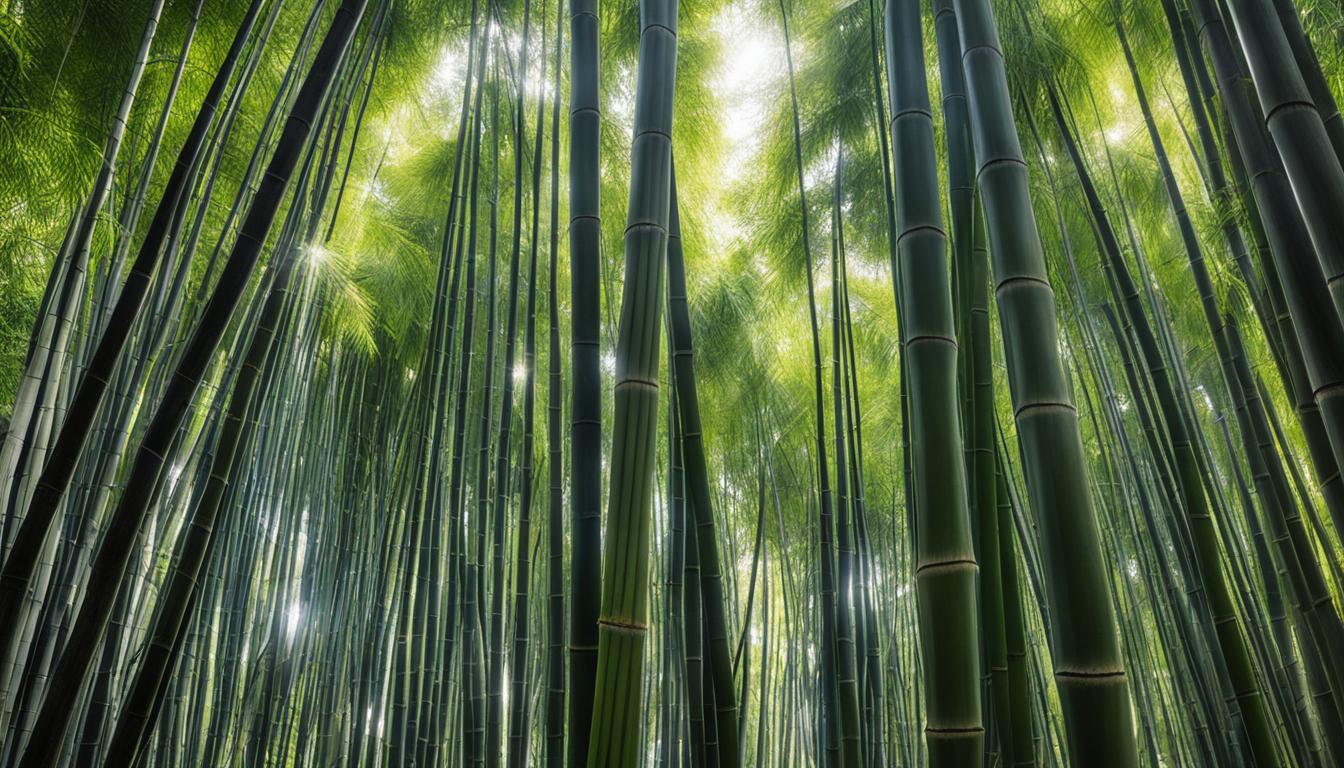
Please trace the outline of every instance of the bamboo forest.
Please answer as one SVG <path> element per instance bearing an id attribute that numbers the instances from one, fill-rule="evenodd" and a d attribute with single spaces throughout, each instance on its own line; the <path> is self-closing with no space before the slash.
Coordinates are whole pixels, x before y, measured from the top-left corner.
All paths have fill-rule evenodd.
<path id="1" fill-rule="evenodd" d="M 1322 0 L 0 0 L 0 768 L 112 767 L 721 768 L 1343 766 L 1344 751 L 1344 3 Z"/>

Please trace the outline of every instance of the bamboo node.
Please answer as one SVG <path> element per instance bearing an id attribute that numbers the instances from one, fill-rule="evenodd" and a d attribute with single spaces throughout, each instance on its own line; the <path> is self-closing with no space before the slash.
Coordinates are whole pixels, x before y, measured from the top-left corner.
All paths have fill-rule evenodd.
<path id="1" fill-rule="evenodd" d="M 648 628 L 645 624 L 638 622 L 626 620 L 606 619 L 599 619 L 598 623 L 599 627 L 615 633 L 631 636 L 641 636 L 645 634 Z"/>

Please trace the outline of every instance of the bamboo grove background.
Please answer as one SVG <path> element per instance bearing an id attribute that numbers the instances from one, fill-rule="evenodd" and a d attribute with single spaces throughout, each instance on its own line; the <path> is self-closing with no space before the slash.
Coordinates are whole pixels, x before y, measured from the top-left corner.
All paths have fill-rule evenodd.
<path id="1" fill-rule="evenodd" d="M 1344 480 L 1344 126 L 1335 97 L 1344 85 L 1344 13 L 1318 0 L 638 0 L 0 0 L 0 544 L 0 766 L 474 766 L 1337 765 L 1344 761 Z"/>

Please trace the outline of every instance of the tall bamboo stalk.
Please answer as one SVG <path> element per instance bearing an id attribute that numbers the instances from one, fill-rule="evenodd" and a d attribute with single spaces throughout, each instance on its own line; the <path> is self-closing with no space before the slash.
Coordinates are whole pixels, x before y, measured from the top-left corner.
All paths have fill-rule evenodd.
<path id="1" fill-rule="evenodd" d="M 1017 136 L 997 28 L 989 4 L 983 0 L 956 0 L 979 183 L 984 209 L 1011 394 L 1029 496 L 1039 525 L 1047 579 L 1054 673 L 1067 732 L 1067 749 L 1075 762 L 1122 766 L 1137 765 L 1130 711 L 1129 691 L 1117 638 L 1114 609 L 1109 601 L 1078 423 L 1058 347 L 1054 300 L 1029 194 L 1027 169 Z"/>
<path id="2" fill-rule="evenodd" d="M 598 623 L 598 659 L 592 730 L 587 761 L 590 767 L 634 764 L 638 756 L 643 687 L 643 650 L 647 627 L 649 532 L 658 402 L 659 358 L 663 269 L 666 258 L 672 170 L 672 117 L 677 55 L 677 0 L 641 0 L 641 30 L 631 157 L 631 184 L 625 241 L 625 275 L 616 354 L 615 405 L 612 430 L 611 479 L 603 557 L 602 608 Z"/>
<path id="3" fill-rule="evenodd" d="M 679 445 L 689 509 L 695 524 L 695 537 L 686 544 L 697 549 L 700 583 L 691 587 L 701 591 L 715 705 L 715 718 L 719 735 L 717 763 L 721 768 L 730 768 L 739 764 L 738 701 L 733 689 L 733 659 L 729 647 L 724 588 L 720 562 L 719 546 L 709 488 L 709 478 L 695 378 L 694 355 L 688 301 L 675 172 L 674 168 L 670 186 L 669 235 L 667 249 L 668 279 L 668 317 L 672 380 L 677 401 Z"/>
<path id="4" fill-rule="evenodd" d="M 548 596 L 547 601 L 547 692 L 545 716 L 546 760 L 549 768 L 561 768 L 565 759 L 565 724 L 566 674 L 564 648 L 565 637 L 564 518 L 564 480 L 562 420 L 563 377 L 560 348 L 561 338 L 558 281 L 559 191 L 560 161 L 560 95 L 564 0 L 557 1 L 552 117 L 549 235 L 548 336 L 547 440 L 548 452 L 547 467 L 549 491 L 547 513 Z"/>
<path id="5" fill-rule="evenodd" d="M 600 338 L 601 294 L 599 267 L 601 246 L 600 197 L 600 133 L 599 70 L 600 36 L 597 0 L 570 0 L 571 41 L 569 136 L 569 233 L 571 329 L 571 414 L 570 452 L 571 538 L 570 585 L 573 595 L 569 611 L 569 658 L 568 763 L 573 766 L 587 761 L 596 680 L 599 606 L 602 582 L 601 504 L 602 486 L 602 383 Z"/>
<path id="6" fill-rule="evenodd" d="M 978 623 L 975 611 L 977 565 L 972 540 L 956 393 L 957 349 L 946 233 L 943 229 L 930 108 L 924 67 L 922 18 L 917 1 L 888 2 L 885 20 L 892 122 L 890 127 L 896 172 L 899 267 L 895 272 L 905 330 L 902 354 L 908 358 L 915 495 L 918 499 L 915 566 L 925 680 L 926 737 L 930 765 L 964 765 L 979 761 L 985 744 L 980 701 Z"/>

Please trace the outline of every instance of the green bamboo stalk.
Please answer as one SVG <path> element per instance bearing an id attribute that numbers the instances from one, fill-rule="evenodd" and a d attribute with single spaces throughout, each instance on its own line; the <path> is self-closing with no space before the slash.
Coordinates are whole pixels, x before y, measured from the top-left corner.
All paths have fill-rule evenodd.
<path id="1" fill-rule="evenodd" d="M 546 746 L 545 753 L 548 768 L 561 768 L 565 759 L 565 724 L 566 672 L 563 646 L 565 638 L 564 520 L 562 408 L 563 388 L 560 344 L 561 334 L 559 315 L 558 264 L 560 144 L 560 95 L 564 0 L 557 0 L 551 143 L 551 161 L 549 234 L 547 439 L 548 455 L 547 464 L 549 491 L 547 514 L 548 589 L 547 606 L 547 693 L 545 717 Z"/>
<path id="2" fill-rule="evenodd" d="M 527 759 L 527 746 L 529 734 L 529 706 L 526 682 L 530 637 L 528 601 L 530 592 L 530 574 L 527 551 L 529 545 L 533 498 L 533 478 L 535 470 L 536 324 L 538 227 L 540 208 L 540 186 L 545 99 L 543 95 L 537 106 L 537 129 L 532 162 L 532 215 L 523 360 L 524 372 L 524 432 L 519 511 L 517 520 L 512 643 L 510 647 L 510 700 L 508 762 L 512 768 L 521 768 Z M 540 35 L 543 42 L 541 56 L 543 78 L 545 73 L 546 49 L 546 29 L 544 12 Z"/>
<path id="3" fill-rule="evenodd" d="M 838 763 L 841 759 L 840 721 L 836 668 L 836 584 L 833 550 L 833 516 L 827 456 L 823 381 L 823 370 L 810 238 L 809 215 L 806 197 L 806 179 L 802 153 L 802 135 L 789 21 L 791 13 L 781 0 L 779 6 L 784 37 L 792 113 L 793 149 L 798 186 L 802 241 L 806 271 L 810 330 L 811 335 L 815 423 L 815 457 L 817 475 L 819 534 L 817 560 L 820 564 L 817 585 L 820 596 L 820 684 L 814 688 L 816 710 L 820 713 L 814 720 L 820 730 L 815 749 L 819 758 Z M 814 498 L 809 488 L 809 500 Z"/>
<path id="4" fill-rule="evenodd" d="M 523 237 L 524 181 L 524 155 L 527 144 L 526 93 L 528 56 L 531 28 L 531 0 L 525 0 L 523 8 L 523 26 L 514 105 L 514 180 L 512 240 L 508 283 L 509 301 L 506 309 L 502 385 L 502 401 L 497 428 L 498 444 L 495 454 L 494 499 L 491 515 L 493 533 L 491 541 L 492 563 L 490 614 L 490 644 L 486 733 L 486 764 L 491 768 L 498 768 L 504 735 L 504 690 L 505 624 L 504 619 L 506 518 L 512 494 L 510 444 L 514 419 L 515 376 L 513 371 L 517 345 L 521 250 Z M 526 561 L 526 545 L 525 541 L 519 545 L 519 564 Z M 540 171 L 534 162 L 534 176 Z M 530 486 L 523 492 L 531 494 Z"/>
<path id="5" fill-rule="evenodd" d="M 1337 214 L 1344 205 L 1344 170 L 1325 124 L 1299 69 L 1275 3 L 1243 0 L 1229 0 L 1228 7 L 1247 60 L 1266 124 L 1282 162 L 1296 202 L 1325 275 L 1339 320 L 1344 323 L 1344 230 Z M 1339 130 L 1338 110 L 1331 120 Z"/>
<path id="6" fill-rule="evenodd" d="M 1202 45 L 1213 66 L 1237 152 L 1232 155 L 1245 169 L 1253 202 L 1247 206 L 1256 209 L 1263 222 L 1268 249 L 1263 267 L 1267 274 L 1275 273 L 1281 282 L 1287 311 L 1302 352 L 1307 387 L 1302 387 L 1303 398 L 1308 391 L 1315 401 L 1337 467 L 1344 450 L 1344 362 L 1334 351 L 1344 347 L 1344 325 L 1321 320 L 1330 314 L 1331 293 L 1319 262 L 1297 257 L 1313 248 L 1312 238 L 1295 201 L 1282 161 L 1275 152 L 1245 89 L 1221 15 L 1210 0 L 1192 0 L 1191 7 Z M 1321 460 L 1316 460 L 1319 480 L 1327 489 L 1327 495 L 1340 492 L 1339 472 L 1321 474 Z M 1313 457 L 1326 447 L 1313 439 L 1314 430 L 1304 429 Z M 1332 514 L 1344 516 L 1344 509 L 1332 503 Z M 1299 397 L 1299 412 L 1308 404 Z M 1292 347 L 1287 337 L 1283 346 Z"/>
<path id="7" fill-rule="evenodd" d="M 24 439 L 27 418 L 42 415 L 36 405 L 27 407 L 26 399 L 39 404 L 44 394 L 53 390 L 64 366 L 60 365 L 83 293 L 92 240 L 99 213 L 111 189 L 114 170 L 163 6 L 162 0 L 152 3 L 128 83 L 120 101 L 93 190 L 68 241 L 69 261 L 62 289 L 39 320 L 41 328 L 18 392 L 5 442 L 0 449 L 0 498 L 5 499 L 7 518 L 19 508 L 27 509 L 11 541 L 0 541 L 0 550 L 7 551 L 0 577 L 0 690 L 7 689 L 9 660 L 24 628 L 20 610 L 51 532 L 59 505 L 69 485 L 116 363 L 139 309 L 162 244 L 162 229 L 150 229 L 118 304 L 117 318 L 123 323 L 99 342 L 93 363 L 81 380 L 54 445 L 44 458 L 31 455 L 38 447 Z M 219 98 L 257 9 L 251 8 L 215 80 L 193 126 L 154 218 L 164 228 L 185 194 L 187 178 Z M 30 496 L 20 494 L 24 458 L 41 471 Z M 53 372 L 54 376 L 34 377 L 37 366 Z"/>
<path id="8" fill-rule="evenodd" d="M 597 0 L 571 0 L 570 21 L 569 206 L 570 300 L 571 304 L 570 365 L 572 378 L 570 452 L 571 540 L 570 585 L 573 597 L 569 611 L 569 658 L 568 762 L 571 767 L 587 761 L 596 681 L 599 605 L 602 586 L 601 500 L 602 488 L 602 377 L 600 359 L 601 289 L 599 275 L 601 243 L 600 212 L 600 135 L 599 68 L 600 36 Z"/>
<path id="9" fill-rule="evenodd" d="M 1067 732 L 1067 749 L 1075 762 L 1102 765 L 1131 766 L 1137 764 L 1127 682 L 1117 640 L 1114 609 L 1109 602 L 1077 418 L 1058 351 L 1053 294 L 1030 201 L 1027 170 L 1018 140 L 997 29 L 988 3 L 983 0 L 956 0 L 979 183 L 984 207 L 1010 387 L 1029 494 L 1040 529 L 1045 562 L 1055 678 Z"/>
<path id="10" fill-rule="evenodd" d="M 677 50 L 677 0 L 641 0 L 641 31 L 633 129 L 631 186 L 625 241 L 626 265 L 616 355 L 616 377 L 610 488 L 603 559 L 602 608 L 599 619 L 597 677 L 588 760 L 590 767 L 635 764 L 638 755 L 643 685 L 643 650 L 647 627 L 649 536 L 653 462 L 655 449 L 663 268 L 666 259 L 672 161 L 671 137 Z"/>
<path id="11" fill-rule="evenodd" d="M 836 677 L 842 765 L 859 766 L 865 762 L 861 732 L 852 599 L 854 592 L 854 544 L 850 530 L 851 506 L 849 495 L 850 470 L 846 454 L 845 404 L 842 393 L 847 367 L 845 363 L 843 286 L 841 275 L 841 264 L 844 257 L 842 216 L 844 164 L 843 146 L 837 152 L 832 209 L 832 252 L 831 256 L 832 306 L 832 395 L 835 443 L 837 513 L 836 536 L 838 546 L 836 620 Z"/>
<path id="12" fill-rule="evenodd" d="M 908 356 L 911 432 L 915 448 L 913 485 L 917 499 L 915 579 L 920 618 L 927 720 L 925 735 L 930 765 L 966 765 L 980 760 L 985 744 L 980 701 L 978 623 L 975 612 L 977 564 L 972 538 L 957 400 L 957 340 L 953 311 L 946 234 L 943 228 L 933 138 L 933 130 L 923 58 L 922 20 L 918 2 L 888 2 L 885 18 L 889 92 L 892 109 L 891 132 L 896 174 L 899 268 L 894 269 L 906 329 L 902 354 Z"/>
<path id="13" fill-rule="evenodd" d="M 706 634 L 705 639 L 710 661 L 709 672 L 716 704 L 714 715 L 719 736 L 717 757 L 720 768 L 731 768 L 739 764 L 738 702 L 733 690 L 734 657 L 729 646 L 724 591 L 714 514 L 709 491 L 709 476 L 696 386 L 693 343 L 688 302 L 675 171 L 674 166 L 670 187 L 670 205 L 667 253 L 668 275 L 668 321 L 672 376 L 679 418 L 680 456 L 683 464 L 688 506 L 695 524 L 694 542 L 688 541 L 697 551 Z"/>

